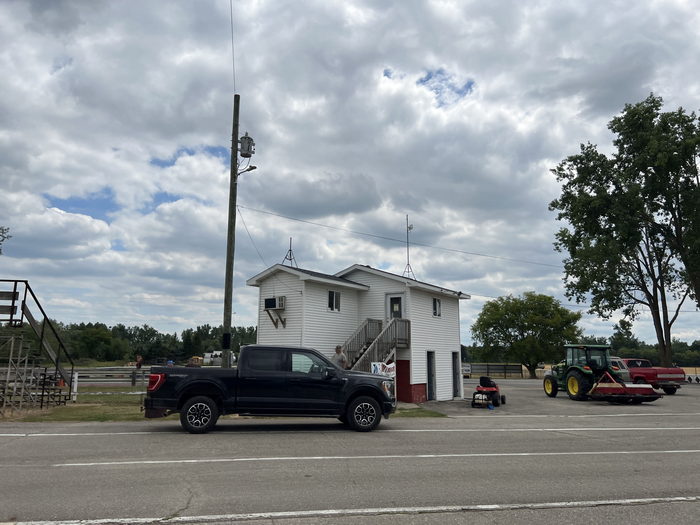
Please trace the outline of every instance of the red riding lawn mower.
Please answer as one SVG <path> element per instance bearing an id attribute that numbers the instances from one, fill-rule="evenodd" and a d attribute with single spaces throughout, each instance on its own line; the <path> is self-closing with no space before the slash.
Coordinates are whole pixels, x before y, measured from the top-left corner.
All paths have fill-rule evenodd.
<path id="1" fill-rule="evenodd" d="M 482 407 L 489 407 L 490 404 L 493 407 L 498 407 L 502 404 L 506 404 L 506 396 L 500 393 L 500 390 L 497 384 L 488 376 L 481 376 L 476 390 L 473 394 L 471 405 L 473 408 Z"/>

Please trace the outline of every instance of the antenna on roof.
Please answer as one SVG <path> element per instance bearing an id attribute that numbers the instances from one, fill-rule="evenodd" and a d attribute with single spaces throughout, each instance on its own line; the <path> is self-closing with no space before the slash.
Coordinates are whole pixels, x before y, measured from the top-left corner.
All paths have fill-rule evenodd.
<path id="1" fill-rule="evenodd" d="M 285 265 L 285 261 L 289 261 L 289 266 L 291 267 L 298 268 L 298 265 L 294 256 L 292 249 L 292 239 L 290 236 L 290 242 L 289 249 L 286 254 L 284 260 L 282 261 L 282 265 Z"/>
<path id="2" fill-rule="evenodd" d="M 406 244 L 407 260 L 407 264 L 402 275 L 404 277 L 412 278 L 413 280 L 417 280 L 413 271 L 410 264 L 409 239 L 409 232 L 413 230 L 413 225 L 409 223 L 408 215 L 406 215 Z"/>

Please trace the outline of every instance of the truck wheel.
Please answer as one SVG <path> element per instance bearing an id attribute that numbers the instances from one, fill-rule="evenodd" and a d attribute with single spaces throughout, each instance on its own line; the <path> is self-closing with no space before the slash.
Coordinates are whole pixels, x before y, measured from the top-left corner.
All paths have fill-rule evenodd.
<path id="1" fill-rule="evenodd" d="M 361 432 L 366 432 L 374 430 L 379 424 L 381 419 L 381 414 L 379 404 L 374 398 L 367 396 L 360 396 L 353 400 L 348 407 L 347 418 L 350 425 L 354 430 Z"/>
<path id="2" fill-rule="evenodd" d="M 592 386 L 587 378 L 578 370 L 572 370 L 566 377 L 566 383 L 567 393 L 570 399 L 578 401 L 585 400 L 587 396 L 586 395 Z"/>
<path id="3" fill-rule="evenodd" d="M 677 389 L 676 387 L 662 387 L 662 390 L 668 395 L 673 395 L 676 393 Z"/>
<path id="4" fill-rule="evenodd" d="M 645 379 L 641 377 L 638 377 L 634 379 L 634 384 L 644 384 L 646 383 Z"/>
<path id="5" fill-rule="evenodd" d="M 205 433 L 213 429 L 218 419 L 219 415 L 218 405 L 210 398 L 205 396 L 196 396 L 187 400 L 183 406 L 180 415 L 180 420 L 182 427 L 190 433 L 197 434 Z"/>
<path id="6" fill-rule="evenodd" d="M 543 384 L 544 390 L 546 395 L 553 398 L 557 396 L 558 390 L 558 383 L 556 379 L 552 376 L 545 376 Z"/>

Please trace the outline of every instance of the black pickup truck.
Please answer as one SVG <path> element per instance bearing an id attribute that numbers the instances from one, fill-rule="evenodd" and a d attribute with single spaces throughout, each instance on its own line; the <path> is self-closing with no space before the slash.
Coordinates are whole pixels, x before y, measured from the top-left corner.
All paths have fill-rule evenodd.
<path id="1" fill-rule="evenodd" d="M 248 345 L 241 349 L 237 368 L 152 367 L 144 406 L 145 418 L 156 418 L 179 412 L 182 426 L 190 433 L 206 433 L 214 427 L 219 416 L 225 414 L 280 416 L 307 416 L 334 417 L 358 431 L 372 431 L 379 425 L 382 415 L 387 418 L 396 408 L 394 380 L 390 377 L 341 369 L 315 350 L 309 348 L 255 345 Z"/>

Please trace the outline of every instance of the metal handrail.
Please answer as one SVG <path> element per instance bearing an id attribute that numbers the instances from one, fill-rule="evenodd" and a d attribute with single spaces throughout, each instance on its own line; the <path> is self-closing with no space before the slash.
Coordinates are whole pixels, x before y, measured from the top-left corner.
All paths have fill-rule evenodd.
<path id="1" fill-rule="evenodd" d="M 388 324 L 359 358 L 353 367 L 354 370 L 371 372 L 371 362 L 383 362 L 392 352 L 398 345 L 410 347 L 410 321 L 406 319 L 394 318 Z"/>
<path id="2" fill-rule="evenodd" d="M 353 335 L 348 338 L 342 346 L 343 350 L 347 357 L 350 364 L 360 357 L 365 348 L 373 342 L 382 330 L 382 321 L 377 319 L 373 319 L 367 318 L 360 326 Z"/>
<path id="3" fill-rule="evenodd" d="M 75 365 L 56 328 L 47 315 L 27 280 L 18 280 L 0 279 L 0 282 L 14 283 L 10 316 L 7 320 L 10 326 L 23 326 L 25 318 L 39 340 L 39 347 L 49 356 L 55 367 L 55 374 L 63 380 L 70 390 L 72 386 Z M 18 291 L 18 285 L 24 285 L 24 292 L 22 296 L 19 319 L 15 319 L 14 308 L 18 299 L 14 297 Z M 28 298 L 30 298 L 41 313 L 41 323 L 36 320 L 30 310 Z M 56 351 L 46 337 L 46 329 L 47 325 L 58 346 Z M 69 363 L 70 373 L 62 363 L 63 359 Z"/>

